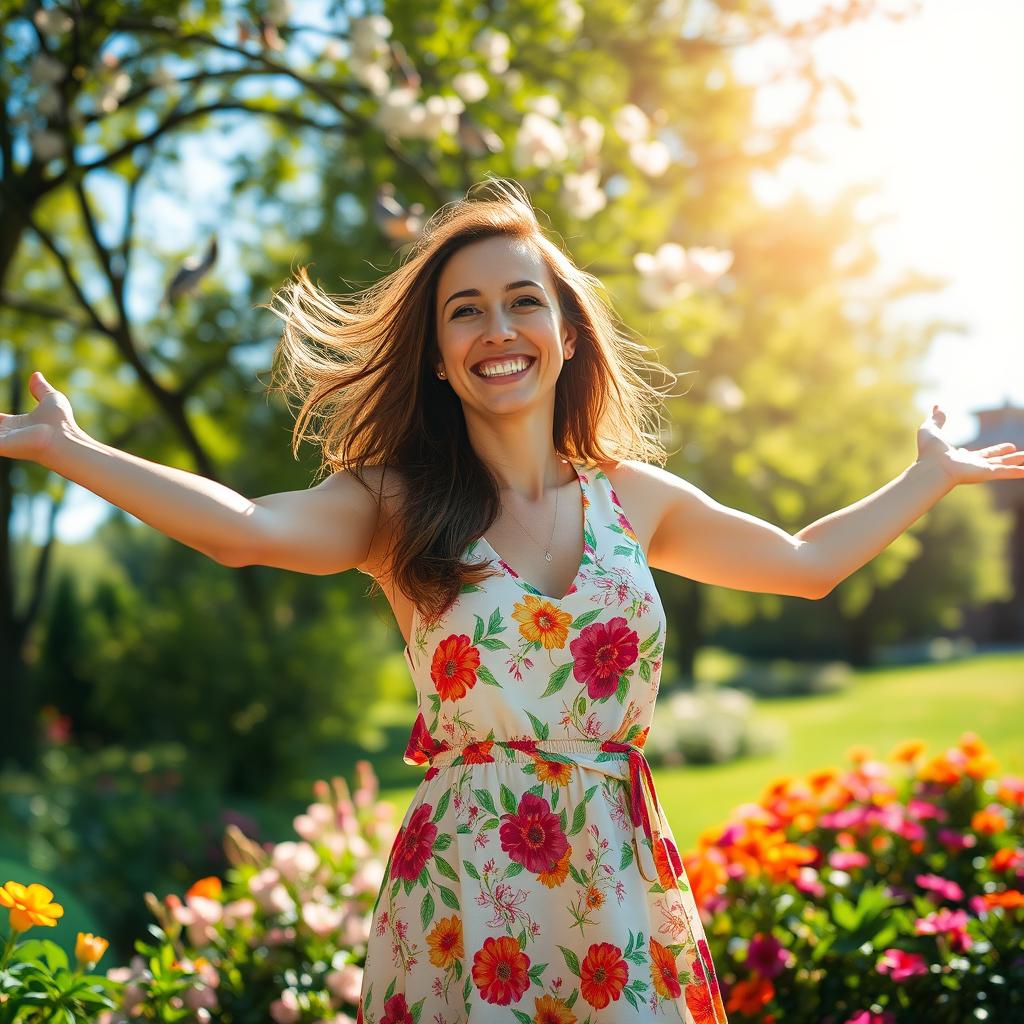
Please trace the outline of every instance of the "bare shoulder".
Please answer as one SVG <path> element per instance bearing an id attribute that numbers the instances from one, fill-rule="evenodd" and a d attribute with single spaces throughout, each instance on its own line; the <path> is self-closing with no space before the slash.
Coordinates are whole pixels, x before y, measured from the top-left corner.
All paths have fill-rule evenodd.
<path id="1" fill-rule="evenodd" d="M 598 468 L 608 477 L 620 505 L 630 522 L 643 550 L 647 553 L 652 538 L 666 506 L 672 497 L 670 482 L 672 475 L 659 467 L 635 460 L 598 463 Z"/>

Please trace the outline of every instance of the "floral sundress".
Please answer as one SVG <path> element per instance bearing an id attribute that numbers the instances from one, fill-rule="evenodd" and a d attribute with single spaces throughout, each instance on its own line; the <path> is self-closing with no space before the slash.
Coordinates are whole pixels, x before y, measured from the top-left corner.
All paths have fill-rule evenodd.
<path id="1" fill-rule="evenodd" d="M 585 548 L 576 577 L 564 597 L 547 596 L 525 580 L 482 537 L 468 544 L 466 557 L 490 557 L 502 573 L 464 590 L 442 617 L 428 623 L 415 613 L 406 657 L 417 689 L 418 712 L 403 760 L 428 767 L 392 846 L 373 913 L 356 1024 L 613 1024 L 661 1020 L 698 1024 L 728 1024 L 698 909 L 642 750 L 651 722 L 661 674 L 666 620 L 649 565 L 605 472 L 573 463 L 582 492 Z"/>

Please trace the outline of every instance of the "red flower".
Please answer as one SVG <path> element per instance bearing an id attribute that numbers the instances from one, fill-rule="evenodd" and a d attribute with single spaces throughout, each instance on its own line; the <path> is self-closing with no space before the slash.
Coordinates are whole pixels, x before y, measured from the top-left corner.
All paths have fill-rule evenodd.
<path id="1" fill-rule="evenodd" d="M 494 758 L 491 754 L 490 751 L 494 744 L 494 740 L 482 740 L 469 743 L 462 749 L 461 754 L 464 764 L 475 764 L 490 763 L 494 762 Z"/>
<path id="2" fill-rule="evenodd" d="M 586 956 L 580 965 L 580 991 L 583 998 L 594 1007 L 599 1009 L 607 1006 L 611 1000 L 618 1000 L 622 990 L 628 979 L 628 965 L 622 956 L 620 948 L 609 942 L 599 942 L 591 945 Z"/>
<path id="3" fill-rule="evenodd" d="M 430 669 L 431 677 L 436 689 L 442 700 L 458 700 L 474 687 L 477 679 L 476 670 L 480 664 L 480 653 L 465 634 L 453 635 L 438 644 L 433 656 Z"/>
<path id="4" fill-rule="evenodd" d="M 520 1000 L 530 984 L 528 973 L 530 959 L 521 949 L 517 940 L 512 937 L 504 936 L 496 939 L 492 937 L 486 938 L 482 947 L 473 957 L 472 978 L 485 1001 L 505 1005 Z"/>
<path id="5" fill-rule="evenodd" d="M 431 853 L 434 841 L 438 832 L 437 826 L 428 820 L 433 808 L 429 803 L 422 803 L 414 811 L 405 828 L 401 829 L 393 847 L 390 875 L 394 878 L 414 880 L 418 877 Z"/>
<path id="6" fill-rule="evenodd" d="M 507 741 L 505 745 L 509 748 L 531 754 L 535 754 L 537 747 L 537 740 L 533 738 L 526 738 L 522 739 L 516 739 Z"/>
<path id="7" fill-rule="evenodd" d="M 446 740 L 436 740 L 429 732 L 421 711 L 417 716 L 412 728 L 403 759 L 405 763 L 414 765 L 426 763 L 431 757 L 443 750 L 450 748 Z"/>
<path id="8" fill-rule="evenodd" d="M 384 1015 L 381 1019 L 380 1024 L 414 1024 L 413 1018 L 407 1005 L 405 994 L 397 993 L 384 1003 Z"/>
<path id="9" fill-rule="evenodd" d="M 578 637 L 569 643 L 569 648 L 574 658 L 573 674 L 578 681 L 585 682 L 591 699 L 609 696 L 615 693 L 621 676 L 638 658 L 638 634 L 628 626 L 625 616 L 617 616 L 605 622 L 595 622 L 583 629 Z"/>
<path id="10" fill-rule="evenodd" d="M 550 871 L 564 854 L 569 844 L 558 817 L 553 813 L 546 799 L 531 793 L 524 793 L 520 800 L 517 813 L 502 814 L 499 836 L 502 847 L 513 861 L 520 863 L 531 872 Z"/>

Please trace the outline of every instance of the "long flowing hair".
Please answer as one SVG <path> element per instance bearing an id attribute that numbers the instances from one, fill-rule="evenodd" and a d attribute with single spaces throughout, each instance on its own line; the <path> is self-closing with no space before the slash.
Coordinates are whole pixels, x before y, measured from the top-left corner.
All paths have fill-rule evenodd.
<path id="1" fill-rule="evenodd" d="M 563 318 L 578 330 L 574 358 L 564 364 L 556 385 L 553 431 L 554 449 L 564 457 L 588 466 L 628 459 L 665 464 L 661 425 L 663 394 L 642 373 L 656 368 L 674 382 L 678 375 L 642 355 L 651 349 L 627 336 L 595 276 L 580 269 L 542 230 L 527 192 L 514 179 L 488 178 L 433 214 L 399 267 L 366 289 L 344 295 L 330 294 L 311 282 L 304 266 L 273 296 L 283 307 L 266 306 L 284 321 L 283 334 L 273 353 L 271 390 L 284 392 L 295 419 L 291 440 L 294 458 L 303 439 L 321 446 L 320 475 L 345 469 L 371 490 L 360 470 L 370 465 L 399 473 L 404 483 L 401 507 L 389 518 L 390 544 L 384 572 L 428 618 L 444 613 L 462 589 L 496 574 L 489 561 L 463 562 L 466 545 L 486 532 L 501 510 L 498 481 L 470 446 L 461 402 L 447 381 L 438 379 L 433 369 L 440 361 L 435 322 L 436 291 L 442 269 L 453 254 L 468 244 L 497 235 L 530 242 L 549 267 Z M 385 511 L 379 488 L 376 497 L 383 524 Z"/>

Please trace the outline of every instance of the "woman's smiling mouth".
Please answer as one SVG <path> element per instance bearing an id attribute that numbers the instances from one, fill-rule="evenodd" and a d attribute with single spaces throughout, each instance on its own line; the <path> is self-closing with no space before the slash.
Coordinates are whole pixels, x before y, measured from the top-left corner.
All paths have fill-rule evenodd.
<path id="1" fill-rule="evenodd" d="M 473 367 L 472 372 L 480 378 L 493 383 L 512 382 L 523 378 L 529 371 L 536 360 L 535 357 L 519 355 L 519 356 L 485 360 Z"/>

